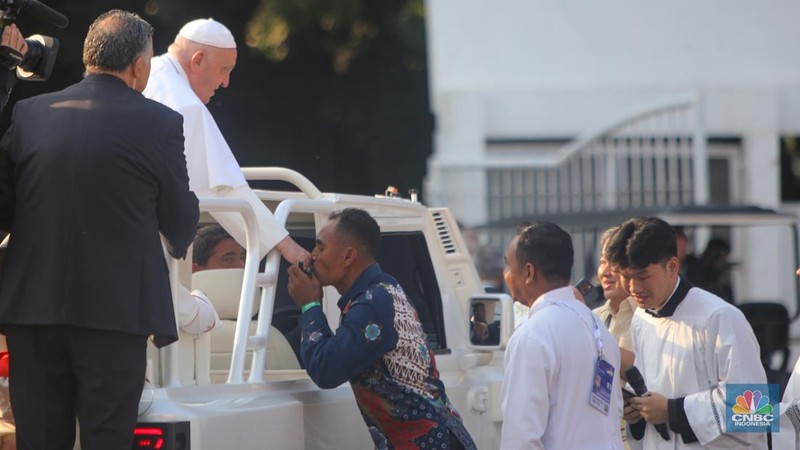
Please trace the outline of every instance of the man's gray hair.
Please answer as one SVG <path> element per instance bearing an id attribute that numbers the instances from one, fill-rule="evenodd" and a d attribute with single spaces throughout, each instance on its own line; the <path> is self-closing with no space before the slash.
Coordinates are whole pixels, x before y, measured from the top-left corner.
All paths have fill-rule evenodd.
<path id="1" fill-rule="evenodd" d="M 90 26 L 84 42 L 83 55 L 83 62 L 86 68 L 92 68 L 112 72 L 121 72 L 131 65 L 138 56 L 145 52 L 153 34 L 153 27 L 147 22 L 134 13 L 116 9 L 100 15 Z"/>

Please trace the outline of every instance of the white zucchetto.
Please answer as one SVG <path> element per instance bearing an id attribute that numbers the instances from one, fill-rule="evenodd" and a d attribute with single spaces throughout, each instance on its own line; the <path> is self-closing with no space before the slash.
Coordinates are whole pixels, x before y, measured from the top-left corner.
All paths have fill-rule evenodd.
<path id="1" fill-rule="evenodd" d="M 210 19 L 197 19 L 187 23 L 179 30 L 178 35 L 186 39 L 197 43 L 220 48 L 232 49 L 236 49 L 236 44 L 232 34 L 225 26 L 209 18 Z"/>

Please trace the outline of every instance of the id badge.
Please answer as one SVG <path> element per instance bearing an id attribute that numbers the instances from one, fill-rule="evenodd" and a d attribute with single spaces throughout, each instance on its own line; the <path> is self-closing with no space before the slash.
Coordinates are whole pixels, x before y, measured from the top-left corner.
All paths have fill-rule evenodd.
<path id="1" fill-rule="evenodd" d="M 594 379 L 590 397 L 590 405 L 607 416 L 609 410 L 615 370 L 613 366 L 602 358 L 598 358 L 595 367 Z"/>

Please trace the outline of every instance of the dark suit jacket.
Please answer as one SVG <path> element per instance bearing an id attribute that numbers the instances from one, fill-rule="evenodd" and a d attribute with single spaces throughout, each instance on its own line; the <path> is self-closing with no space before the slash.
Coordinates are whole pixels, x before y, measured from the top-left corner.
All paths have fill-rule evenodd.
<path id="1" fill-rule="evenodd" d="M 10 127 L 0 142 L 0 228 L 12 233 L 0 278 L 0 325 L 54 324 L 156 336 L 158 345 L 177 339 L 167 268 L 158 232 L 162 233 L 177 256 L 183 257 L 193 238 L 199 216 L 197 199 L 188 187 L 188 178 L 183 148 L 182 116 L 127 87 L 120 79 L 107 75 L 89 75 L 82 81 L 63 90 L 17 102 Z"/>

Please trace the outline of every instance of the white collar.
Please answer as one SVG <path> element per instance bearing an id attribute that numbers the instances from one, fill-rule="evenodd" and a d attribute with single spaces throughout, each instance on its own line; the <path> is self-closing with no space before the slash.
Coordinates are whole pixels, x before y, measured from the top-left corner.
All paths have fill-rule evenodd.
<path id="1" fill-rule="evenodd" d="M 188 76 L 179 62 L 169 53 L 166 53 L 162 56 L 165 56 L 167 60 L 173 68 L 185 81 L 189 82 Z"/>
<path id="2" fill-rule="evenodd" d="M 572 286 L 563 287 L 551 290 L 540 295 L 533 303 L 527 316 L 530 317 L 537 311 L 556 302 L 571 301 L 578 301 L 574 294 Z"/>
<path id="3" fill-rule="evenodd" d="M 657 312 L 662 310 L 673 298 L 675 293 L 677 290 L 679 285 L 680 285 L 681 278 L 682 277 L 678 276 L 675 286 L 673 290 L 666 300 L 660 305 L 656 308 L 652 309 L 651 311 Z"/>

